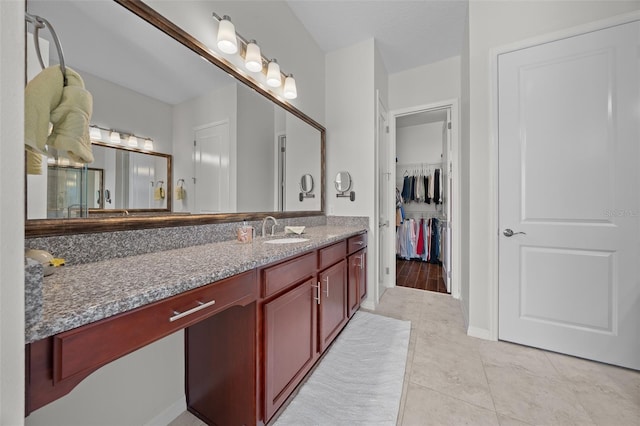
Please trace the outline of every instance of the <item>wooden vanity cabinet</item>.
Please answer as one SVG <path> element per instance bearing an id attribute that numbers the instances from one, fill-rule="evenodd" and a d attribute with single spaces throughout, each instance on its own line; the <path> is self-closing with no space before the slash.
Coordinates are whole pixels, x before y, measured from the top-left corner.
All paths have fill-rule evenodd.
<path id="1" fill-rule="evenodd" d="M 304 377 L 318 359 L 317 336 L 317 292 L 315 278 L 311 277 L 280 297 L 274 299 L 263 306 L 264 324 L 265 415 L 267 420 L 273 415 Z"/>
<path id="2" fill-rule="evenodd" d="M 319 337 L 320 351 L 323 352 L 337 336 L 348 320 L 347 309 L 347 267 L 346 260 L 343 258 L 340 262 L 325 270 L 319 274 L 320 298 L 319 311 Z"/>
<path id="3" fill-rule="evenodd" d="M 188 377 L 187 394 L 198 387 L 197 380 L 209 381 L 217 388 L 212 394 L 216 400 L 219 396 L 238 394 L 239 403 L 219 406 L 215 416 L 225 419 L 240 419 L 231 410 L 245 412 L 248 406 L 255 406 L 255 334 L 256 302 L 258 295 L 258 282 L 255 271 L 249 271 L 138 308 L 37 341 L 26 345 L 26 393 L 25 406 L 27 414 L 67 394 L 81 381 L 98 368 L 110 362 L 181 329 L 186 329 L 189 368 L 200 371 Z M 193 357 L 200 342 L 204 342 L 202 351 L 209 351 L 212 355 L 206 362 L 198 363 L 198 359 Z M 252 389 L 251 395 L 241 390 L 240 382 Z"/>
<path id="4" fill-rule="evenodd" d="M 366 297 L 367 289 L 366 275 L 367 269 L 366 248 L 367 242 L 366 233 L 352 237 L 348 239 L 348 246 L 349 254 L 347 262 L 348 262 L 348 314 L 349 318 L 357 311 L 360 306 L 362 300 Z"/>

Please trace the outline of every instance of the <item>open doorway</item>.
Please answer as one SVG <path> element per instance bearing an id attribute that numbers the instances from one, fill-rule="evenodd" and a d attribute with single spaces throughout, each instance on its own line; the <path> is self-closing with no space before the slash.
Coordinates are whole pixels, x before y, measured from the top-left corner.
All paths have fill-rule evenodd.
<path id="1" fill-rule="evenodd" d="M 390 115 L 390 135 L 393 165 L 390 169 L 395 194 L 389 200 L 389 208 L 394 210 L 395 236 L 385 247 L 390 259 L 395 259 L 390 266 L 390 275 L 395 278 L 395 285 L 404 286 L 452 294 L 455 298 L 459 298 L 458 249 L 459 216 L 458 209 L 459 180 L 458 122 L 457 100 L 394 111 Z"/>

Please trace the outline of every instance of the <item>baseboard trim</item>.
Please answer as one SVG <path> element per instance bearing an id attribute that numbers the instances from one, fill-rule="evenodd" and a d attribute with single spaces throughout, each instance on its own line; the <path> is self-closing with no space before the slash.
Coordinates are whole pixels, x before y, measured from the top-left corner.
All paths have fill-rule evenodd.
<path id="1" fill-rule="evenodd" d="M 371 301 L 368 299 L 364 300 L 366 301 L 361 302 L 361 307 L 368 310 L 372 311 L 375 310 L 375 304 Z"/>
<path id="2" fill-rule="evenodd" d="M 186 397 L 184 396 L 178 400 L 173 403 L 145 424 L 145 426 L 165 426 L 169 424 L 187 409 L 186 402 Z"/>
<path id="3" fill-rule="evenodd" d="M 494 339 L 493 339 L 489 330 L 475 327 L 471 326 L 470 325 L 467 329 L 467 334 L 468 336 L 477 338 L 485 340 L 496 340 Z"/>

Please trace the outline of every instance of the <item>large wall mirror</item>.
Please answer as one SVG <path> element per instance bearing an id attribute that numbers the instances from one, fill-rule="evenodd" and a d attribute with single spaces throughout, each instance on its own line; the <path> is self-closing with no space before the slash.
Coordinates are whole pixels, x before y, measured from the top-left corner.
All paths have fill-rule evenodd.
<path id="1" fill-rule="evenodd" d="M 27 236 L 63 234 L 241 220 L 263 217 L 266 212 L 278 217 L 322 214 L 324 206 L 324 128 L 300 111 L 261 89 L 222 60 L 213 57 L 201 43 L 139 1 L 27 0 L 27 11 L 45 18 L 53 25 L 63 46 L 66 65 L 80 74 L 93 98 L 92 125 L 153 140 L 153 149 L 146 153 L 141 149 L 122 149 L 105 138 L 93 144 L 95 161 L 82 170 L 48 158 L 48 170 L 40 176 L 27 175 Z M 308 173 L 320 186 L 321 197 L 300 199 L 300 178 Z M 49 207 L 62 200 L 63 185 L 75 178 L 84 189 L 82 201 L 66 199 L 54 208 Z M 42 56 L 52 65 L 58 62 L 57 52 L 48 31 L 40 30 Z M 41 70 L 33 52 L 33 39 L 27 36 L 27 75 L 32 77 Z M 126 213 L 130 216 L 103 215 L 110 210 Z M 164 192 L 164 198 L 158 195 L 159 184 Z"/>

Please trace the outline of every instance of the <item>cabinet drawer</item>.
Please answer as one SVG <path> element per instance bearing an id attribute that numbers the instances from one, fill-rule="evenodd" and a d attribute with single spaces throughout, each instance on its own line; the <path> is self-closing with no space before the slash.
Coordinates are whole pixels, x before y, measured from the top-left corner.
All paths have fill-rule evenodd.
<path id="1" fill-rule="evenodd" d="M 367 233 L 363 233 L 349 238 L 348 241 L 348 253 L 350 254 L 367 246 Z"/>
<path id="2" fill-rule="evenodd" d="M 281 263 L 275 266 L 264 269 L 263 274 L 262 297 L 268 297 L 290 286 L 299 282 L 313 274 L 315 270 L 315 253 L 309 253 L 294 259 Z"/>
<path id="3" fill-rule="evenodd" d="M 346 255 L 346 250 L 347 246 L 346 241 L 342 241 L 325 248 L 319 250 L 318 265 L 318 269 L 323 269 L 332 265 L 344 258 Z"/>
<path id="4" fill-rule="evenodd" d="M 53 381 L 58 382 L 83 372 L 87 373 L 105 364 L 183 328 L 190 326 L 227 308 L 236 305 L 245 306 L 257 299 L 257 284 L 255 271 L 250 271 L 139 308 L 72 330 L 54 336 L 53 361 Z"/>

